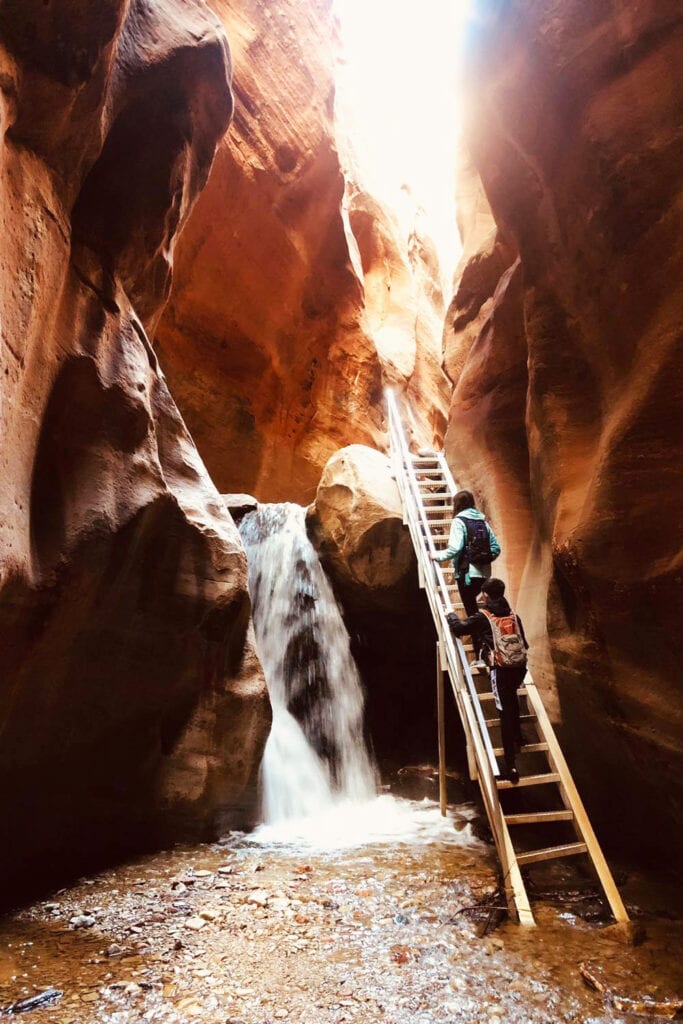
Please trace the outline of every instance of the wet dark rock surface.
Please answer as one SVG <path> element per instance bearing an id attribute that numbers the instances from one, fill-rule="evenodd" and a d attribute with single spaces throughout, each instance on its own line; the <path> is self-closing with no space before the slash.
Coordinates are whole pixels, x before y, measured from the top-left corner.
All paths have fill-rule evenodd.
<path id="1" fill-rule="evenodd" d="M 681 922 L 664 916 L 661 896 L 659 914 L 640 915 L 648 936 L 642 945 L 626 944 L 614 928 L 589 923 L 575 916 L 582 903 L 570 895 L 565 906 L 535 903 L 540 928 L 525 930 L 506 922 L 484 934 L 494 915 L 470 909 L 479 904 L 497 905 L 495 864 L 490 848 L 470 838 L 456 845 L 470 812 L 460 809 L 453 817 L 453 841 L 379 843 L 325 854 L 289 847 L 255 846 L 242 836 L 232 836 L 218 844 L 175 849 L 85 880 L 3 920 L 0 926 L 0 1008 L 52 988 L 63 991 L 61 998 L 20 1018 L 39 1024 L 128 1024 L 202 1022 L 209 1024 L 264 1024 L 286 1019 L 301 1024 L 335 1024 L 347 1021 L 387 1024 L 450 1022 L 468 1024 L 531 1024 L 631 1022 L 645 1018 L 618 1010 L 608 994 L 588 988 L 579 966 L 589 962 L 621 997 L 666 1001 L 681 992 L 675 950 L 680 947 Z M 626 900 L 641 898 L 634 879 L 626 885 Z M 536 891 L 542 891 L 550 877 L 541 877 Z"/>

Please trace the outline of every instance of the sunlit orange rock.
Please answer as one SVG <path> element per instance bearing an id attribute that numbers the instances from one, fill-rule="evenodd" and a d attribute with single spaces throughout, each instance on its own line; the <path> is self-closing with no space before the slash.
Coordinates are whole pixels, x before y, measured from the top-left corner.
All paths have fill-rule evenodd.
<path id="1" fill-rule="evenodd" d="M 0 360 L 0 648 L 0 808 L 13 833 L 0 853 L 6 897 L 40 860 L 42 880 L 64 869 L 75 870 L 91 855 L 113 852 L 186 829 L 210 830 L 247 808 L 269 720 L 268 702 L 250 628 L 245 559 L 236 529 L 204 467 L 169 392 L 148 336 L 166 297 L 175 237 L 205 179 L 231 113 L 230 64 L 225 35 L 203 4 L 178 0 L 149 3 L 113 0 L 89 6 L 70 0 L 21 0 L 0 7 L 0 190 Z"/>
<path id="2" fill-rule="evenodd" d="M 615 8 L 577 2 L 529 4 L 482 6 L 467 39 L 465 79 L 469 84 L 466 140 L 494 220 L 486 233 L 466 224 L 466 258 L 446 328 L 447 365 L 456 384 L 447 439 L 451 463 L 482 495 L 502 537 L 506 570 L 521 612 L 533 624 L 536 675 L 546 687 L 555 686 L 562 737 L 589 808 L 642 856 L 669 854 L 672 822 L 681 827 L 681 694 L 677 654 L 683 638 L 681 442 L 683 438 L 681 181 L 680 70 L 683 53 L 683 18 L 679 4 L 668 2 Z"/>
<path id="3" fill-rule="evenodd" d="M 426 306 L 418 308 L 415 292 L 423 291 L 419 269 L 411 288 L 409 259 L 388 218 L 378 224 L 379 211 L 366 209 L 357 189 L 347 187 L 335 136 L 333 71 L 337 43 L 331 6 L 306 0 L 285 0 L 275 6 L 262 0 L 213 0 L 212 6 L 225 25 L 234 55 L 236 110 L 230 132 L 219 148 L 213 171 L 178 245 L 173 292 L 156 334 L 156 347 L 173 393 L 209 471 L 221 492 L 251 492 L 261 501 L 288 500 L 310 502 L 327 459 L 342 446 L 357 442 L 380 448 L 387 443 L 383 388 L 390 382 L 413 396 L 418 437 L 423 444 L 442 437 L 448 385 L 440 370 L 434 297 L 424 292 Z M 411 303 L 400 313 L 398 300 L 385 301 L 390 286 Z"/>
<path id="4" fill-rule="evenodd" d="M 344 592 L 347 602 L 368 607 L 406 609 L 408 591 L 415 586 L 416 561 L 410 537 L 403 525 L 401 499 L 388 456 L 365 446 L 353 445 L 338 451 L 327 463 L 318 486 L 315 502 L 307 510 L 307 526 L 316 547 L 337 589 Z"/>

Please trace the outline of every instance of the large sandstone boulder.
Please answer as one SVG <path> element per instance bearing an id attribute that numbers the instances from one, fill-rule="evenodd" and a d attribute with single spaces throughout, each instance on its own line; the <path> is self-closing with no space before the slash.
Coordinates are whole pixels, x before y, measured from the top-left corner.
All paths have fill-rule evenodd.
<path id="1" fill-rule="evenodd" d="M 675 656 L 683 641 L 681 576 L 683 473 L 681 461 L 683 378 L 681 278 L 683 268 L 679 67 L 683 58 L 683 15 L 677 2 L 625 6 L 517 1 L 481 11 L 468 40 L 466 142 L 496 229 L 478 233 L 471 217 L 465 236 L 466 258 L 446 327 L 446 361 L 455 385 L 446 448 L 455 472 L 482 494 L 501 531 L 506 571 L 536 641 L 535 672 L 542 684 L 555 689 L 563 741 L 589 807 L 603 824 L 642 855 L 669 857 L 672 829 L 681 830 L 681 692 Z M 470 174 L 465 189 L 470 199 L 478 187 Z M 618 794 L 628 792 L 628 815 Z"/>
<path id="2" fill-rule="evenodd" d="M 381 448 L 387 443 L 383 387 L 390 383 L 410 395 L 418 443 L 440 443 L 445 427 L 448 387 L 440 368 L 440 294 L 436 298 L 422 254 L 429 246 L 414 238 L 411 257 L 385 211 L 371 210 L 369 228 L 362 193 L 347 183 L 336 137 L 333 78 L 337 43 L 333 10 L 328 0 L 282 0 L 276 6 L 266 0 L 210 0 L 231 40 L 235 66 L 236 114 L 229 134 L 219 147 L 213 171 L 179 243 L 173 291 L 157 331 L 156 345 L 173 393 L 209 471 L 221 492 L 251 492 L 261 501 L 311 502 L 324 465 L 339 447 L 355 442 Z M 400 318 L 398 301 L 387 316 L 385 296 L 400 283 L 400 296 L 410 295 L 410 306 Z"/>
<path id="3" fill-rule="evenodd" d="M 340 450 L 327 462 L 318 487 L 315 501 L 307 512 L 307 526 L 321 558 L 337 589 L 344 592 L 347 600 L 366 607 L 401 608 L 414 581 L 417 566 L 408 530 L 403 526 L 401 500 L 388 457 L 377 451 L 361 445 L 352 445 Z"/>
<path id="4" fill-rule="evenodd" d="M 206 830 L 247 810 L 269 720 L 268 700 L 250 629 L 245 557 L 236 531 L 174 404 L 148 337 L 168 292 L 174 241 L 205 179 L 232 110 L 229 56 L 224 32 L 202 2 L 111 0 L 93 5 L 71 0 L 8 0 L 0 5 L 0 332 L 0 649 L 0 811 L 13 830 L 0 855 L 6 893 L 28 876 L 37 859 L 43 876 L 76 869 L 96 851 L 108 854 L 187 829 Z"/>

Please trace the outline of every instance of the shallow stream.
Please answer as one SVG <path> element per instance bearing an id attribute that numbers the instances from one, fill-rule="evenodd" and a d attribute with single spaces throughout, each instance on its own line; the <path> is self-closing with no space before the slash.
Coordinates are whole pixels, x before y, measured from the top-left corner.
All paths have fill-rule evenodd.
<path id="1" fill-rule="evenodd" d="M 0 1007 L 55 986 L 64 993 L 57 1001 L 20 1018 L 38 1024 L 180 1024 L 184 1022 L 263 1024 L 282 1020 L 311 1024 L 355 1021 L 370 1024 L 421 1024 L 467 1022 L 533 1024 L 631 1022 L 648 1018 L 616 1009 L 608 995 L 589 989 L 580 972 L 582 962 L 619 996 L 668 999 L 680 991 L 681 922 L 667 916 L 666 901 L 629 878 L 624 894 L 648 935 L 643 945 L 629 946 L 604 922 L 581 919 L 599 917 L 601 909 L 578 876 L 540 876 L 535 889 L 563 887 L 565 906 L 534 901 L 540 928 L 524 930 L 506 921 L 494 928 L 500 916 L 485 907 L 497 904 L 494 850 L 472 834 L 473 806 L 455 807 L 444 821 L 434 804 L 385 797 L 354 808 L 337 804 L 326 821 L 265 827 L 254 835 L 230 834 L 218 843 L 161 853 L 84 880 L 3 920 L 0 925 Z M 633 906 L 646 895 L 651 909 L 646 914 Z"/>

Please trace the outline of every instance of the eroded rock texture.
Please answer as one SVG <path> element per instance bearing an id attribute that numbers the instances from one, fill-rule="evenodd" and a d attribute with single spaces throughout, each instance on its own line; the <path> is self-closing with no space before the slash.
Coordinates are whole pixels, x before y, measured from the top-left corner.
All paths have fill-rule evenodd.
<path id="1" fill-rule="evenodd" d="M 13 831 L 1 850 L 5 897 L 40 859 L 42 879 L 59 869 L 60 854 L 70 855 L 72 868 L 97 847 L 112 852 L 181 828 L 209 828 L 247 803 L 268 724 L 268 704 L 250 630 L 245 558 L 234 526 L 205 470 L 171 397 L 148 337 L 168 292 L 175 237 L 208 173 L 217 142 L 227 128 L 232 106 L 228 47 L 221 27 L 202 4 L 178 0 L 87 3 L 65 0 L 46 6 L 38 0 L 5 0 L 0 4 L 1 174 L 0 241 L 1 419 L 0 488 L 0 644 L 3 653 L 0 693 L 0 805 Z"/>
<path id="2" fill-rule="evenodd" d="M 683 367 L 681 301 L 681 62 L 683 58 L 683 21 L 678 3 L 624 4 L 516 0 L 506 5 L 481 4 L 467 46 L 466 80 L 471 84 L 466 139 L 475 169 L 463 167 L 465 256 L 445 335 L 447 366 L 456 384 L 447 439 L 449 457 L 462 476 L 480 492 L 502 535 L 506 570 L 537 639 L 535 672 L 543 684 L 556 683 L 563 739 L 590 809 L 643 855 L 670 854 L 671 828 L 681 820 L 681 694 L 678 652 L 682 639 Z"/>
<path id="3" fill-rule="evenodd" d="M 334 24 L 329 0 L 290 0 L 274 5 L 261 0 L 211 0 L 227 30 L 234 56 L 236 111 L 231 131 L 219 148 L 214 169 L 180 242 L 173 293 L 157 333 L 157 347 L 174 395 L 215 483 L 223 491 L 252 493 L 261 501 L 311 501 L 325 461 L 339 448 L 354 441 L 381 448 L 386 442 L 383 387 L 390 382 L 415 398 L 416 431 L 422 444 L 443 436 L 448 384 L 439 367 L 440 330 L 435 328 L 434 298 L 426 284 L 431 272 L 412 271 L 409 258 L 387 215 L 379 226 L 355 188 L 344 213 L 346 184 L 335 139 L 333 74 L 335 47 Z M 392 286 L 411 297 L 411 307 L 399 315 L 397 301 L 389 311 L 388 292 Z M 413 246 L 416 266 L 433 257 L 417 240 Z"/>

